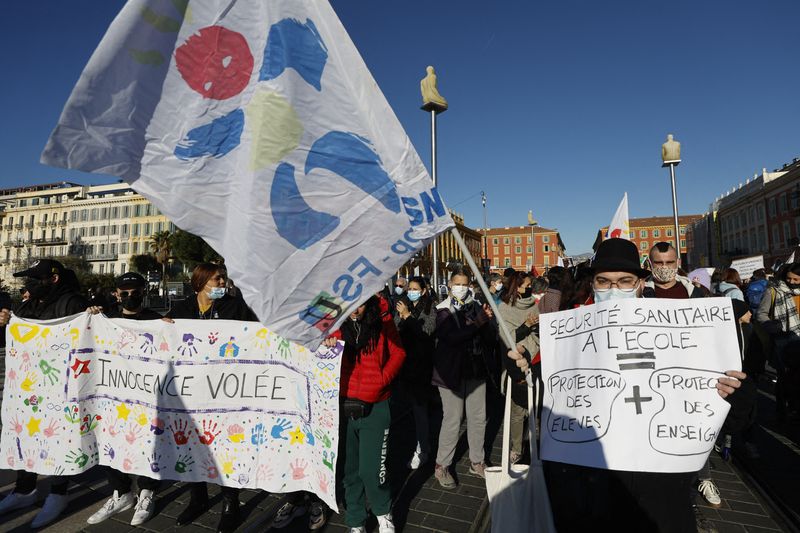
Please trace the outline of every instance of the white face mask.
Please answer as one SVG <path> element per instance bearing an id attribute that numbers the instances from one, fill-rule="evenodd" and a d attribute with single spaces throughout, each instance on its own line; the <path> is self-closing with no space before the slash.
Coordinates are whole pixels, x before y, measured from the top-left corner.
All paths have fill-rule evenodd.
<path id="1" fill-rule="evenodd" d="M 458 285 L 451 287 L 451 292 L 454 297 L 459 300 L 463 301 L 469 292 L 469 288 L 467 286 Z"/>
<path id="2" fill-rule="evenodd" d="M 209 299 L 213 300 L 221 298 L 226 294 L 228 288 L 222 287 L 212 287 L 207 294 Z"/>
<path id="3" fill-rule="evenodd" d="M 637 292 L 636 288 L 628 289 L 622 289 L 614 287 L 604 290 L 594 289 L 594 301 L 597 303 L 618 299 L 635 298 L 637 297 Z"/>
<path id="4" fill-rule="evenodd" d="M 402 295 L 404 291 L 403 287 L 397 286 L 394 289 L 395 294 L 399 296 L 400 295 Z"/>
<path id="5" fill-rule="evenodd" d="M 503 288 L 503 283 L 496 283 L 495 287 L 497 291 L 501 291 Z"/>

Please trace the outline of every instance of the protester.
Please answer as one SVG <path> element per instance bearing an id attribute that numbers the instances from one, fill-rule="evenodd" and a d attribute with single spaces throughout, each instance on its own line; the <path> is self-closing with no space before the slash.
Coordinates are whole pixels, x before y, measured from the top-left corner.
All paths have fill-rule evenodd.
<path id="1" fill-rule="evenodd" d="M 767 350 L 770 362 L 776 370 L 778 375 L 775 389 L 777 413 L 781 416 L 785 416 L 789 406 L 789 414 L 795 416 L 800 406 L 798 395 L 800 376 L 800 327 L 800 263 L 793 263 L 785 266 L 777 277 L 777 281 L 769 287 L 761 302 L 757 314 L 757 319 L 770 337 L 770 346 Z M 794 388 L 789 383 L 798 383 Z"/>
<path id="2" fill-rule="evenodd" d="M 450 296 L 436 307 L 436 335 L 437 343 L 434 359 L 433 384 L 437 386 L 442 400 L 443 418 L 439 436 L 435 475 L 441 486 L 446 489 L 456 488 L 456 482 L 449 471 L 459 437 L 462 418 L 466 407 L 467 433 L 471 465 L 469 472 L 484 478 L 484 442 L 486 422 L 486 381 L 489 374 L 489 358 L 493 356 L 496 332 L 488 306 L 482 306 L 475 301 L 469 289 L 469 276 L 460 268 L 452 273 L 449 283 Z"/>
<path id="3" fill-rule="evenodd" d="M 591 531 L 695 532 L 696 526 L 690 494 L 690 486 L 694 473 L 667 473 L 616 471 L 559 463 L 544 463 L 556 528 L 560 533 Z M 642 297 L 645 287 L 644 279 L 649 273 L 640 268 L 638 248 L 628 240 L 613 238 L 602 242 L 598 248 L 593 263 L 593 297 L 586 302 Z M 738 371 L 727 371 L 726 377 L 718 379 L 717 388 L 720 396 L 725 398 L 734 393 L 747 375 Z M 530 367 L 526 359 L 524 346 L 519 346 L 507 353 L 524 372 Z M 668 278 L 669 271 L 658 273 L 661 279 Z M 659 255 L 656 260 L 670 262 L 670 257 L 665 259 Z"/>
<path id="4" fill-rule="evenodd" d="M 393 315 L 395 311 L 395 306 L 397 302 L 401 300 L 405 295 L 407 284 L 408 283 L 406 278 L 398 276 L 394 283 L 393 290 L 390 295 L 389 299 L 390 307 L 390 311 Z"/>
<path id="5" fill-rule="evenodd" d="M 538 304 L 540 313 L 554 312 L 563 309 L 564 298 L 570 299 L 574 293 L 574 285 L 572 276 L 569 271 L 563 267 L 556 266 L 549 269 L 546 275 L 548 286 Z"/>
<path id="6" fill-rule="evenodd" d="M 722 279 L 717 287 L 717 294 L 720 296 L 724 296 L 744 302 L 745 302 L 744 294 L 742 290 L 743 284 L 741 279 L 737 270 L 732 268 L 728 268 L 723 271 Z"/>
<path id="7" fill-rule="evenodd" d="M 678 255 L 675 247 L 666 242 L 658 242 L 650 249 L 649 258 L 652 268 L 652 275 L 645 281 L 644 297 L 668 298 L 675 299 L 704 297 L 703 291 L 697 287 L 686 277 L 678 275 Z"/>
<path id="8" fill-rule="evenodd" d="M 173 319 L 217 319 L 251 321 L 257 320 L 256 316 L 240 296 L 229 296 L 226 285 L 227 274 L 224 267 L 209 263 L 200 263 L 193 270 L 190 283 L 195 296 L 174 303 L 165 318 L 169 321 Z M 218 533 L 227 533 L 235 530 L 239 522 L 239 488 L 221 486 L 223 507 L 217 529 Z M 191 484 L 191 495 L 189 504 L 176 519 L 179 526 L 188 524 L 205 512 L 209 507 L 208 494 L 206 484 L 201 482 Z"/>
<path id="9" fill-rule="evenodd" d="M 768 282 L 766 278 L 766 273 L 764 269 L 757 269 L 753 273 L 745 293 L 747 303 L 749 304 L 751 311 L 754 317 L 757 315 L 758 309 L 765 293 L 767 292 Z"/>
<path id="10" fill-rule="evenodd" d="M 436 324 L 434 303 L 425 279 L 421 277 L 414 277 L 409 280 L 406 300 L 399 300 L 396 305 L 395 323 L 399 331 L 406 354 L 406 358 L 398 377 L 396 389 L 402 398 L 411 405 L 415 424 L 417 445 L 413 455 L 408 463 L 409 468 L 416 469 L 426 462 L 430 454 L 430 443 L 428 413 L 428 407 L 432 389 L 431 382 L 433 367 L 433 354 L 435 343 L 434 335 Z"/>
<path id="11" fill-rule="evenodd" d="M 536 354 L 532 362 L 533 378 L 538 390 L 533 397 L 538 397 L 541 392 L 541 370 L 538 331 L 539 313 L 531 285 L 531 275 L 524 273 L 517 273 L 509 278 L 509 286 L 499 307 L 499 319 L 504 321 L 509 331 L 515 335 L 515 342 L 522 344 L 530 354 Z M 523 432 L 525 421 L 531 411 L 536 414 L 535 406 L 529 406 L 526 377 L 508 357 L 503 362 L 507 375 L 511 378 L 512 384 L 510 389 L 506 389 L 504 393 L 512 395 L 510 430 L 510 461 L 513 465 L 518 462 L 522 454 Z M 507 380 L 504 379 L 503 386 L 507 387 Z"/>
<path id="12" fill-rule="evenodd" d="M 114 491 L 112 495 L 101 508 L 87 519 L 88 524 L 96 524 L 104 521 L 112 516 L 135 506 L 131 526 L 141 525 L 152 517 L 154 510 L 154 494 L 159 484 L 159 480 L 139 475 L 137 482 L 139 490 L 138 498 L 131 491 L 133 476 L 109 467 L 107 471 L 107 478 L 110 486 Z M 162 315 L 157 312 L 143 306 L 143 300 L 146 287 L 146 281 L 140 274 L 129 272 L 122 275 L 115 280 L 117 288 L 115 294 L 119 307 L 115 306 L 115 310 L 105 314 L 110 318 L 123 318 L 131 320 L 152 320 L 161 319 Z M 86 310 L 94 315 L 104 311 L 103 307 L 91 306 Z"/>
<path id="13" fill-rule="evenodd" d="M 89 305 L 87 300 L 81 295 L 77 278 L 72 270 L 66 269 L 60 262 L 49 259 L 42 259 L 35 262 L 28 268 L 12 275 L 27 278 L 26 285 L 30 293 L 30 298 L 22 303 L 14 311 L 15 315 L 21 318 L 43 320 L 66 317 L 85 311 Z M 50 491 L 41 510 L 31 523 L 31 527 L 36 528 L 42 527 L 54 521 L 66 508 L 68 504 L 67 493 L 69 478 L 65 476 L 52 476 Z M 36 473 L 18 470 L 14 489 L 0 503 L 0 514 L 31 506 L 36 502 L 38 496 L 36 486 L 38 477 Z M 1 309 L 0 314 L 0 326 L 5 326 L 11 317 L 8 309 Z"/>
<path id="14" fill-rule="evenodd" d="M 296 518 L 305 514 L 307 510 L 309 511 L 308 529 L 312 531 L 321 529 L 327 522 L 327 515 L 329 510 L 326 504 L 314 493 L 305 491 L 299 491 L 288 494 L 284 503 L 278 510 L 271 523 L 271 529 L 282 529 L 286 527 Z"/>
<path id="15" fill-rule="evenodd" d="M 705 268 L 698 268 L 688 273 L 688 277 L 691 281 L 693 285 L 703 291 L 704 296 L 711 296 L 711 277 Z"/>
<path id="16" fill-rule="evenodd" d="M 494 273 L 489 276 L 487 284 L 492 297 L 494 299 L 495 303 L 499 304 L 503 291 L 504 285 L 503 279 L 498 273 Z"/>
<path id="17" fill-rule="evenodd" d="M 386 456 L 391 418 L 389 404 L 392 383 L 397 376 L 405 358 L 399 335 L 388 309 L 388 302 L 374 295 L 365 304 L 360 306 L 324 344 L 329 347 L 335 346 L 337 339 L 345 342 L 342 363 L 340 390 L 342 421 L 339 434 L 345 439 L 344 476 L 345 522 L 352 532 L 366 532 L 367 499 L 372 512 L 376 515 L 381 533 L 395 532 L 391 511 L 391 495 L 387 471 Z"/>

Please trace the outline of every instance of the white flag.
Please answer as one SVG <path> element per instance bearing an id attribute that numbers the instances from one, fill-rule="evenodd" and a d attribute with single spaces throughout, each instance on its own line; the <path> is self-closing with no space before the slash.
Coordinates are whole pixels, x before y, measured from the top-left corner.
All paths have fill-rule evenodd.
<path id="1" fill-rule="evenodd" d="M 115 19 L 81 76 L 42 155 L 45 164 L 121 176 L 153 203 L 179 227 L 203 237 L 225 260 L 230 274 L 264 324 L 290 339 L 313 347 L 384 283 L 407 259 L 453 222 L 413 146 L 329 3 L 323 0 L 207 0 L 184 3 L 174 0 L 130 0 Z"/>
<path id="2" fill-rule="evenodd" d="M 621 238 L 630 240 L 630 230 L 628 212 L 628 206 L 627 193 L 624 193 L 624 196 L 617 209 L 607 231 L 606 238 Z"/>

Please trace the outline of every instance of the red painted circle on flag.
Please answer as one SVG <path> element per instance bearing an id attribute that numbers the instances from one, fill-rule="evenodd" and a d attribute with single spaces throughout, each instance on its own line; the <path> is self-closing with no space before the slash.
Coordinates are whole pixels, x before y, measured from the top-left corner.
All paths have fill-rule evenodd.
<path id="1" fill-rule="evenodd" d="M 621 236 L 621 229 L 617 228 L 618 229 L 614 229 L 611 233 L 610 238 L 620 238 Z"/>
<path id="2" fill-rule="evenodd" d="M 177 67 L 182 77 L 191 88 L 206 98 L 221 100 L 230 98 L 240 93 L 248 85 L 252 72 L 254 61 L 246 39 L 239 33 L 220 26 L 210 26 L 201 29 L 176 50 L 175 55 Z"/>

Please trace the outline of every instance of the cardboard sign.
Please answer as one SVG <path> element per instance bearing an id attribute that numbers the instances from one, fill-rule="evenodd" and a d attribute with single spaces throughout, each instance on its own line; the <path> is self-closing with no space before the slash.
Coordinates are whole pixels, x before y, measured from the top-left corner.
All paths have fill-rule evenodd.
<path id="1" fill-rule="evenodd" d="M 675 300 L 638 298 L 612 301 L 560 312 L 541 315 L 540 322 L 544 404 L 542 416 L 542 459 L 615 470 L 663 472 L 689 472 L 701 469 L 713 447 L 730 405 L 718 395 L 716 388 L 717 379 L 728 370 L 739 370 L 741 366 L 732 305 L 728 298 L 714 298 Z"/>
<path id="2" fill-rule="evenodd" d="M 730 268 L 736 269 L 743 281 L 751 278 L 754 271 L 760 269 L 764 269 L 763 255 L 759 255 L 735 260 L 732 262 Z"/>
<path id="3" fill-rule="evenodd" d="M 313 352 L 280 338 L 256 322 L 219 320 L 133 321 L 83 314 L 53 321 L 26 321 L 13 317 L 7 329 L 6 385 L 3 394 L 1 451 L 5 467 L 52 475 L 78 474 L 99 463 L 128 473 L 160 479 L 209 482 L 240 488 L 260 488 L 271 492 L 312 491 L 332 507 L 336 506 L 334 479 L 338 441 L 338 387 L 342 344 Z"/>

